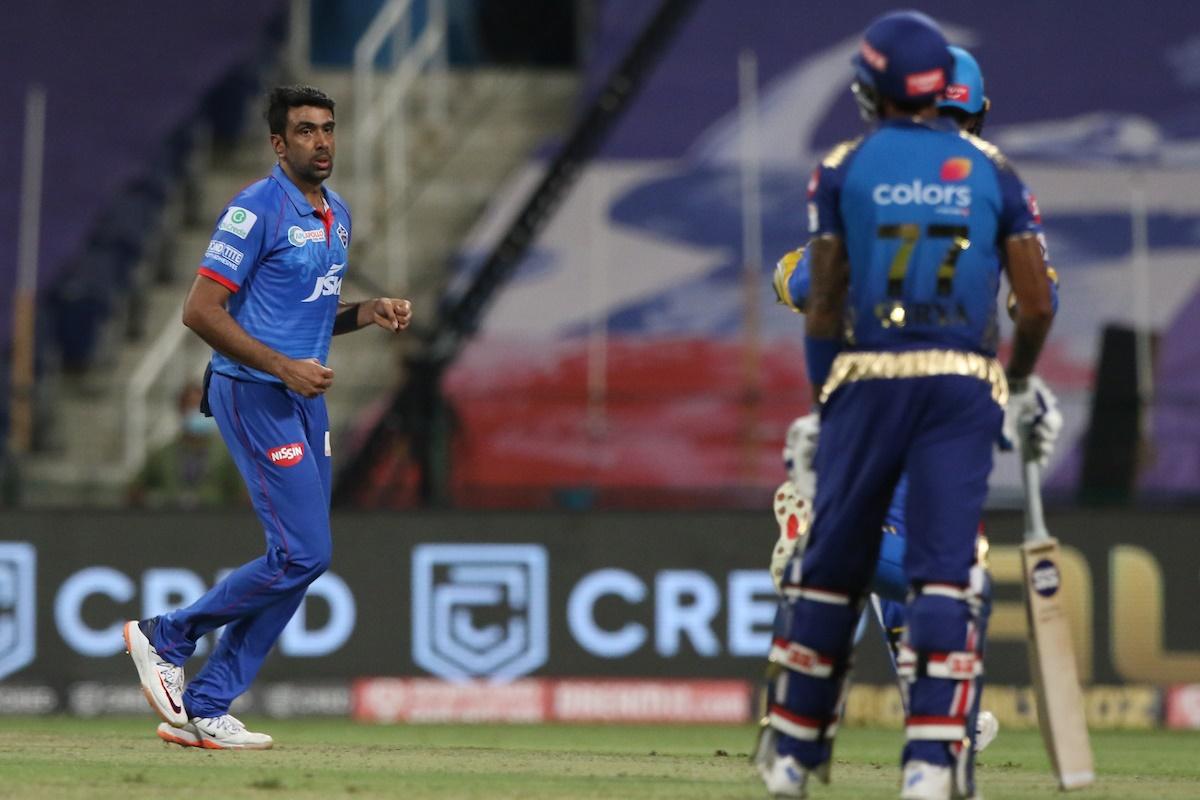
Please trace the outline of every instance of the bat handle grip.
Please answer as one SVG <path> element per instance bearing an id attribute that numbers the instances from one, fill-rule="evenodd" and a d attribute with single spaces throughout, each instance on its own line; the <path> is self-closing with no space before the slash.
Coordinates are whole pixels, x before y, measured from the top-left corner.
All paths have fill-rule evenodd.
<path id="1" fill-rule="evenodd" d="M 1025 534 L 1025 541 L 1039 541 L 1049 538 L 1049 533 L 1045 523 L 1043 509 L 1041 491 L 1041 469 L 1033 454 L 1027 450 L 1028 435 L 1021 435 L 1020 454 L 1022 465 L 1022 477 L 1024 490 Z"/>

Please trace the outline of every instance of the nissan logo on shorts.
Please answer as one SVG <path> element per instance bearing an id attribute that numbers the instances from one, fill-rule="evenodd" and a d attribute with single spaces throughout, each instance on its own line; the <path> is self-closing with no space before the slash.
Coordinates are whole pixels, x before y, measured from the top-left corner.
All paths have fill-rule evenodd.
<path id="1" fill-rule="evenodd" d="M 545 663 L 548 655 L 548 582 L 546 549 L 540 544 L 423 544 L 414 548 L 412 564 L 412 655 L 416 664 L 433 674 L 455 681 L 483 677 L 495 680 L 510 680 L 532 672 Z"/>
<path id="2" fill-rule="evenodd" d="M 35 632 L 36 628 L 35 589 L 36 551 L 31 544 L 24 542 L 0 542 L 0 680 L 32 663 L 36 650 Z"/>

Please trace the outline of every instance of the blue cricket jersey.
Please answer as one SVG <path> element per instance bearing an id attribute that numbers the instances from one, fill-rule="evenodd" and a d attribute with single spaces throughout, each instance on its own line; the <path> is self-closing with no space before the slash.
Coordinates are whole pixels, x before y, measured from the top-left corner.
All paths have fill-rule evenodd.
<path id="1" fill-rule="evenodd" d="M 198 272 L 234 292 L 226 306 L 233 319 L 251 336 L 284 355 L 296 359 L 316 358 L 322 364 L 326 363 L 346 265 L 351 228 L 350 210 L 335 192 L 323 187 L 328 209 L 315 210 L 278 164 L 267 177 L 254 183 L 238 194 L 222 213 Z M 212 371 L 234 378 L 279 384 L 279 379 L 214 351 Z"/>
<path id="2" fill-rule="evenodd" d="M 798 311 L 803 313 L 806 307 L 811 284 L 811 263 L 810 250 L 806 247 L 798 248 L 799 256 L 793 269 L 787 278 L 787 289 L 791 305 Z M 1052 310 L 1056 315 L 1059 305 L 1059 288 L 1057 274 L 1048 264 L 1047 269 L 1047 278 L 1051 294 Z M 1042 247 L 1045 254 L 1046 247 L 1043 239 Z M 1015 304 L 1015 297 L 1009 300 Z"/>
<path id="3" fill-rule="evenodd" d="M 1042 235 L 1035 200 L 994 145 L 959 132 L 952 120 L 938 119 L 925 122 L 889 119 L 867 137 L 838 146 L 815 172 L 809 187 L 810 235 L 835 234 L 844 239 L 849 256 L 850 278 L 845 313 L 847 346 L 854 350 L 901 350 L 943 348 L 995 355 L 998 337 L 996 306 L 1004 239 L 1027 232 Z"/>

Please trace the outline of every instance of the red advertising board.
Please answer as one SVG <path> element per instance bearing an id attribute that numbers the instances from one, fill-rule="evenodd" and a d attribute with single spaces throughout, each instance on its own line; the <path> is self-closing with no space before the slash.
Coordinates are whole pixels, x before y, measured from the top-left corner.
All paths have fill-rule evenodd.
<path id="1" fill-rule="evenodd" d="M 738 680 L 548 679 L 524 679 L 506 683 L 479 681 L 453 682 L 421 678 L 378 677 L 356 680 L 352 690 L 353 716 L 359 721 L 380 723 L 457 722 L 490 722 L 735 723 L 744 723 L 750 719 L 750 683 Z"/>

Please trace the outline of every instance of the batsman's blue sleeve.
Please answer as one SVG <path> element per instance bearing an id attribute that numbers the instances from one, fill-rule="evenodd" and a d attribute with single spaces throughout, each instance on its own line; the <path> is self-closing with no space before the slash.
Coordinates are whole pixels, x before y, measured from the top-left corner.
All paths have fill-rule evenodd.
<path id="1" fill-rule="evenodd" d="M 1028 233 L 1039 235 L 1043 234 L 1040 215 L 1035 195 L 1026 187 L 1011 166 L 1004 162 L 999 163 L 993 161 L 1000 190 L 1002 206 L 998 221 L 997 234 L 1000 241 L 1010 237 Z"/>
<path id="2" fill-rule="evenodd" d="M 831 151 L 813 173 L 807 188 L 809 233 L 810 237 L 833 236 L 844 238 L 845 230 L 841 206 L 841 192 L 847 167 L 862 138 L 841 143 Z M 833 361 L 844 346 L 841 339 L 817 339 L 806 337 L 805 347 L 807 372 L 811 384 L 815 387 L 823 386 L 831 370 Z M 810 276 L 811 270 L 806 268 L 805 274 Z M 806 248 L 806 257 L 812 249 Z M 806 286 L 805 295 L 810 291 Z M 797 272 L 801 269 L 798 263 Z"/>
<path id="3" fill-rule="evenodd" d="M 842 349 L 842 343 L 840 339 L 820 339 L 809 336 L 805 340 L 805 350 L 807 374 L 811 385 L 818 390 L 824 386 L 832 369 L 833 362 Z"/>
<path id="4" fill-rule="evenodd" d="M 843 171 L 837 167 L 828 166 L 823 162 L 814 172 L 808 188 L 808 225 L 810 237 L 829 235 L 844 236 L 844 227 L 839 207 Z"/>
<path id="5" fill-rule="evenodd" d="M 816 340 L 806 337 L 806 362 L 809 379 L 813 386 L 822 386 L 831 369 L 833 361 L 844 345 L 841 340 Z M 811 266 L 808 248 L 802 248 L 800 257 L 787 281 L 787 287 L 790 298 L 794 307 L 803 310 L 806 306 L 811 280 Z"/>

